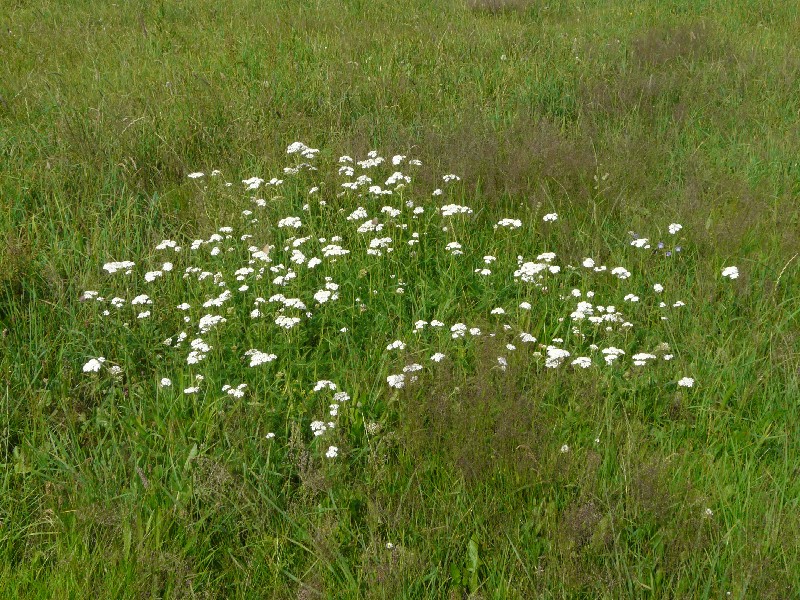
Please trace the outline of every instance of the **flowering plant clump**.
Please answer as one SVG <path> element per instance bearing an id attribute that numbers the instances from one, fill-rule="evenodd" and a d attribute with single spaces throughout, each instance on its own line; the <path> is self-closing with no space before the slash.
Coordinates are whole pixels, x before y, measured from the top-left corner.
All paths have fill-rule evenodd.
<path id="1" fill-rule="evenodd" d="M 215 189 L 240 207 L 240 218 L 185 244 L 163 239 L 148 255 L 102 263 L 101 291 L 87 290 L 81 298 L 98 306 L 96 318 L 105 330 L 116 327 L 140 336 L 162 356 L 150 366 L 160 396 L 192 396 L 193 402 L 244 403 L 273 406 L 269 437 L 279 439 L 287 417 L 276 410 L 291 392 L 314 404 L 304 427 L 319 456 L 332 460 L 346 456 L 350 442 L 341 424 L 381 418 L 378 414 L 362 415 L 365 404 L 349 402 L 352 393 L 391 397 L 413 392 L 422 377 L 434 377 L 442 364 L 463 364 L 481 340 L 497 340 L 503 356 L 492 356 L 493 371 L 504 377 L 519 366 L 513 357 L 525 352 L 527 369 L 569 377 L 591 372 L 610 386 L 632 373 L 652 372 L 655 379 L 690 389 L 695 380 L 672 370 L 679 367 L 673 353 L 660 352 L 664 339 L 655 339 L 651 347 L 638 347 L 637 322 L 667 323 L 686 302 L 670 297 L 663 273 L 656 281 L 638 267 L 637 252 L 654 249 L 648 238 L 638 237 L 614 250 L 611 265 L 589 256 L 576 265 L 562 261 L 557 248 L 548 248 L 546 234 L 557 220 L 567 227 L 570 219 L 551 212 L 538 219 L 532 210 L 485 221 L 452 187 L 461 178 L 451 173 L 439 178 L 441 188 L 418 189 L 415 176 L 423 163 L 399 153 L 387 160 L 374 150 L 361 159 L 343 155 L 332 168 L 336 186 L 326 188 L 317 150 L 297 141 L 286 148 L 290 163 L 280 169 L 280 177 L 254 176 Z M 100 374 L 113 364 L 115 379 L 142 366 L 88 355 L 77 368 L 103 386 Z M 427 295 L 444 295 L 469 282 L 459 303 L 439 304 L 419 300 Z M 370 369 L 344 371 L 331 357 L 336 353 L 370 362 Z M 390 336 L 378 335 L 369 327 L 384 314 L 395 319 Z M 105 356 L 120 356 L 110 335 L 104 345 Z M 739 270 L 726 266 L 721 275 L 736 279 Z M 674 236 L 684 228 L 674 222 L 666 228 Z M 203 172 L 187 174 L 188 179 L 201 180 Z M 516 252 L 503 251 L 513 241 Z M 334 379 L 317 379 L 327 371 Z"/>

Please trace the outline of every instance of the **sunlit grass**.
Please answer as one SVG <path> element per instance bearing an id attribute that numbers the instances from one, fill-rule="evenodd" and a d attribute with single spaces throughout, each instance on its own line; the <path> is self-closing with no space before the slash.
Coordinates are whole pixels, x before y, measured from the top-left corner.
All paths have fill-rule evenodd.
<path id="1" fill-rule="evenodd" d="M 188 4 L 17 3 L 3 13 L 0 46 L 0 317 L 3 383 L 0 423 L 0 595 L 5 597 L 550 598 L 792 598 L 800 591 L 797 511 L 800 226 L 794 73 L 800 59 L 790 43 L 799 18 L 793 5 L 739 2 L 708 9 L 693 5 L 511 2 L 271 4 L 243 2 L 223 7 L 210 0 Z"/>

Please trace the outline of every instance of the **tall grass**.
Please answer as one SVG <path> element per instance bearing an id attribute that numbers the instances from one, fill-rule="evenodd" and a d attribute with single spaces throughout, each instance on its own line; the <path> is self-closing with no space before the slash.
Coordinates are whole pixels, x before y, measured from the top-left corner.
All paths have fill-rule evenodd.
<path id="1" fill-rule="evenodd" d="M 549 598 L 790 598 L 800 593 L 798 488 L 800 227 L 798 53 L 792 42 L 800 20 L 794 3 L 608 2 L 192 2 L 41 2 L 6 2 L 0 35 L 0 394 L 0 594 L 4 597 Z M 387 162 L 363 171 L 381 185 L 397 169 L 413 180 L 386 197 L 341 187 L 340 154 L 362 160 L 373 149 Z M 596 327 L 571 315 L 579 301 L 615 306 L 624 317 Z M 303 162 L 285 148 L 298 139 L 319 150 L 311 169 L 287 175 L 281 169 Z M 520 282 L 518 258 L 561 268 L 542 281 Z M 186 267 L 222 274 L 232 299 L 201 308 L 224 290 Z M 202 363 L 187 365 L 188 343 L 201 336 L 211 347 Z M 299 273 L 285 289 L 273 282 L 279 262 Z M 207 312 L 228 320 L 202 335 L 197 322 Z M 572 353 L 555 368 L 545 366 L 549 345 Z M 134 260 L 132 275 L 103 271 L 104 263 Z M 241 180 L 255 176 L 284 182 L 248 191 Z M 300 297 L 306 311 L 254 298 Z M 250 368 L 250 348 L 277 355 L 275 360 Z M 392 252 L 366 253 L 375 237 L 391 237 Z M 306 237 L 303 263 L 290 263 L 296 238 Z M 450 328 L 459 322 L 481 331 L 455 340 Z M 447 218 L 440 207 L 451 202 L 474 212 Z M 333 261 L 322 249 L 331 242 L 351 251 Z M 357 233 L 358 225 L 375 217 L 383 232 Z M 334 400 L 334 390 L 313 388 L 328 379 L 350 398 Z M 279 314 L 301 319 L 291 330 L 274 324 Z M 339 298 L 319 302 L 329 276 Z M 610 346 L 626 352 L 611 365 L 601 355 Z M 256 260 L 250 247 L 269 248 L 270 264 Z M 300 229 L 277 227 L 280 219 L 300 216 Z M 521 228 L 494 226 L 504 218 L 521 219 Z M 97 356 L 105 359 L 96 373 L 82 367 Z M 578 355 L 592 359 L 587 370 L 570 364 Z M 608 273 L 618 265 L 632 272 L 628 280 Z M 130 305 L 139 294 L 149 294 L 153 305 Z M 643 367 L 632 364 L 636 353 L 652 353 Z M 720 275 L 731 264 L 739 267 L 737 280 Z M 242 398 L 222 388 L 247 383 Z M 311 422 L 334 423 L 315 437 Z M 386 378 L 402 374 L 404 386 L 392 388 Z M 166 238 L 184 249 L 155 249 Z M 233 272 L 255 260 L 241 282 Z M 361 205 L 368 217 L 346 220 Z M 588 256 L 606 272 L 582 266 Z"/>

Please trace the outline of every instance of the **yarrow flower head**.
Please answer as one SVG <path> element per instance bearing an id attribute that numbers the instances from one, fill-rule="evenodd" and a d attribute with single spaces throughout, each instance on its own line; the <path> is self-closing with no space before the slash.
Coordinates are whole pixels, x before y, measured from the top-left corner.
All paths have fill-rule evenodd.
<path id="1" fill-rule="evenodd" d="M 615 267 L 611 272 L 611 274 L 616 276 L 621 279 L 626 279 L 630 277 L 631 273 L 626 269 L 622 267 Z"/>
<path id="2" fill-rule="evenodd" d="M 648 353 L 637 353 L 632 356 L 634 366 L 645 366 L 648 360 L 652 360 L 657 359 L 655 355 Z"/>
<path id="3" fill-rule="evenodd" d="M 319 304 L 323 304 L 330 300 L 333 294 L 330 290 L 321 290 L 314 293 L 314 298 Z"/>
<path id="4" fill-rule="evenodd" d="M 316 383 L 313 389 L 314 392 L 320 391 L 324 389 L 329 389 L 334 391 L 337 390 L 337 385 L 333 382 L 329 380 L 320 380 L 316 382 Z"/>
<path id="5" fill-rule="evenodd" d="M 248 386 L 244 382 L 236 387 L 226 384 L 222 387 L 222 391 L 235 398 L 242 398 L 245 394 L 245 390 Z"/>
<path id="6" fill-rule="evenodd" d="M 390 387 L 398 389 L 402 389 L 405 384 L 405 374 L 396 374 L 394 375 L 389 375 L 387 378 L 387 382 Z"/>
<path id="7" fill-rule="evenodd" d="M 562 361 L 570 356 L 570 352 L 553 346 L 549 346 L 546 348 L 547 356 L 545 363 L 545 368 L 557 368 L 562 362 Z"/>
<path id="8" fill-rule="evenodd" d="M 739 272 L 737 266 L 730 266 L 723 268 L 721 275 L 731 279 L 737 279 L 739 276 Z"/>
<path id="9" fill-rule="evenodd" d="M 315 437 L 319 437 L 327 430 L 327 426 L 324 422 L 317 420 L 311 422 L 310 427 Z"/>
<path id="10" fill-rule="evenodd" d="M 263 352 L 256 349 L 252 349 L 245 352 L 245 356 L 250 357 L 250 367 L 254 367 L 271 362 L 277 359 L 277 355 Z"/>
<path id="11" fill-rule="evenodd" d="M 500 227 L 515 229 L 522 227 L 522 221 L 518 219 L 508 218 L 504 218 L 499 221 L 494 227 L 496 229 Z"/>
<path id="12" fill-rule="evenodd" d="M 295 142 L 288 146 L 287 150 L 287 154 L 292 154 L 299 153 L 302 157 L 310 159 L 315 157 L 315 155 L 320 151 L 317 149 L 311 148 L 307 146 L 303 143 L 298 141 L 299 142 Z"/>
<path id="13" fill-rule="evenodd" d="M 458 214 L 472 214 L 473 210 L 469 207 L 453 204 L 449 204 L 441 207 L 442 216 L 452 216 Z"/>
<path id="14" fill-rule="evenodd" d="M 587 357 L 578 357 L 570 363 L 570 365 L 582 368 L 587 368 L 591 366 L 592 362 L 591 358 Z"/>
<path id="15" fill-rule="evenodd" d="M 135 263 L 131 261 L 118 261 L 116 262 L 111 262 L 104 264 L 103 269 L 107 271 L 108 273 L 113 274 L 121 270 L 125 272 L 125 274 L 130 274 Z"/>
<path id="16" fill-rule="evenodd" d="M 300 322 L 300 317 L 288 317 L 283 315 L 279 315 L 275 320 L 276 325 L 285 329 L 291 329 L 295 326 Z"/>
<path id="17" fill-rule="evenodd" d="M 83 365 L 83 372 L 87 373 L 92 372 L 99 372 L 102 366 L 106 359 L 103 357 L 98 357 L 91 359 Z"/>
<path id="18" fill-rule="evenodd" d="M 279 228 L 293 228 L 297 229 L 297 228 L 301 227 L 302 223 L 299 217 L 290 216 L 279 220 L 278 225 Z"/>

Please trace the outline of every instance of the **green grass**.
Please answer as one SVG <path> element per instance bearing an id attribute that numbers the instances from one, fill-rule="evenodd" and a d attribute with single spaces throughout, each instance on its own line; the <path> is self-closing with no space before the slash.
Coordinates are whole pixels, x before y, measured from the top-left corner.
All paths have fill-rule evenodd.
<path id="1" fill-rule="evenodd" d="M 5 1 L 0 12 L 0 465 L 0 598 L 790 598 L 800 595 L 800 444 L 800 222 L 799 53 L 794 43 L 800 11 L 792 2 L 551 2 L 487 0 L 434 2 L 40 2 Z M 292 235 L 313 236 L 299 248 L 311 259 L 337 234 L 350 254 L 312 268 L 294 264 L 298 277 L 284 288 L 248 273 L 242 293 L 233 271 L 247 265 L 250 245 L 272 245 L 270 265 L 290 264 Z M 367 171 L 378 184 L 400 169 L 414 180 L 392 196 L 340 195 L 339 155 L 362 159 L 374 148 L 389 163 Z M 632 328 L 572 322 L 575 288 L 592 304 L 617 307 Z M 254 298 L 300 297 L 312 313 L 289 331 L 276 327 L 277 304 L 264 302 L 260 319 L 251 318 Z M 518 254 L 530 261 L 552 251 L 562 272 L 547 276 L 547 291 L 514 278 Z M 185 361 L 201 315 L 220 314 L 228 320 L 202 337 L 212 348 L 197 366 Z M 224 288 L 181 276 L 190 265 L 221 274 L 234 295 L 220 308 L 200 306 Z M 296 139 L 320 150 L 314 173 L 282 174 L 299 160 L 284 151 Z M 189 246 L 224 226 L 235 228 L 219 257 Z M 356 233 L 361 220 L 345 220 L 358 205 L 386 225 L 382 233 Z M 330 380 L 351 396 L 329 417 L 332 391 L 312 391 L 317 380 Z M 553 341 L 573 354 L 558 368 L 545 368 L 542 352 Z M 401 390 L 390 388 L 386 378 L 414 362 L 424 365 Z M 240 180 L 254 176 L 284 178 L 283 186 L 246 192 Z M 585 257 L 633 273 L 624 280 L 580 266 Z M 318 306 L 313 297 L 329 277 L 339 285 L 339 299 Z M 673 255 L 630 246 L 631 232 L 674 249 Z M 394 251 L 378 257 L 365 253 L 371 238 L 392 236 Z M 116 259 L 136 261 L 133 275 L 107 274 L 101 267 Z M 253 348 L 278 355 L 275 361 L 251 369 L 244 353 Z M 475 214 L 445 218 L 435 208 L 449 202 L 469 206 Z M 81 296 L 86 289 L 128 300 L 122 309 Z M 168 259 L 175 268 L 149 284 L 142 276 Z M 454 323 L 481 328 L 481 336 L 450 337 Z M 606 366 L 599 351 L 613 345 L 627 353 Z M 389 164 L 394 153 L 422 160 L 421 167 Z M 417 319 L 444 321 L 445 327 L 412 332 Z M 81 371 L 89 358 L 107 358 L 99 374 Z M 337 423 L 317 439 L 310 428 L 317 419 Z M 302 217 L 298 231 L 275 227 L 286 216 Z M 493 228 L 502 217 L 522 219 L 521 229 Z M 637 351 L 656 354 L 644 368 L 631 365 Z M 179 348 L 162 344 L 183 329 L 189 337 Z M 154 249 L 163 239 L 176 240 L 184 251 Z M 151 307 L 129 305 L 142 292 L 153 298 Z M 577 356 L 593 357 L 586 370 L 568 364 Z M 741 272 L 735 281 L 719 275 L 730 264 Z M 384 204 L 403 209 L 395 219 L 379 211 Z M 242 399 L 221 388 L 248 384 Z M 463 245 L 461 257 L 444 250 L 454 240 Z M 203 374 L 198 394 L 182 393 Z M 416 219 L 405 200 L 426 208 Z M 685 227 L 674 237 L 666 229 L 674 221 Z M 684 376 L 696 379 L 691 389 L 676 384 Z M 405 350 L 385 350 L 397 338 Z"/>

